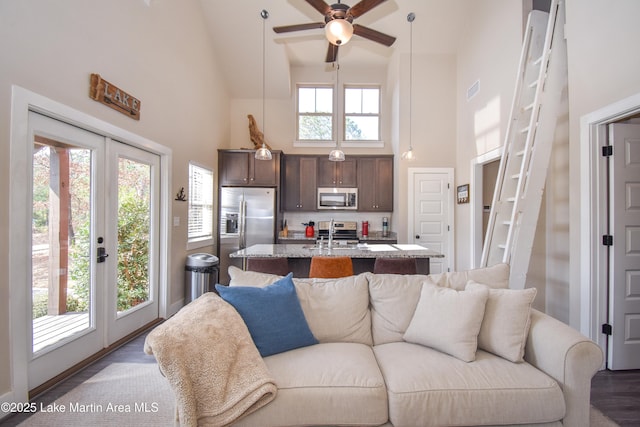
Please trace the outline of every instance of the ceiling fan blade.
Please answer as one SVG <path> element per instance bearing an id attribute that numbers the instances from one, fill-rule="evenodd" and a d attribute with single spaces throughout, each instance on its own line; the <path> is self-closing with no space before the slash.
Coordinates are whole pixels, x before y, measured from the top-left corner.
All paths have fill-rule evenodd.
<path id="1" fill-rule="evenodd" d="M 338 46 L 329 43 L 328 49 L 325 62 L 329 63 L 334 62 L 337 60 L 338 50 Z"/>
<path id="2" fill-rule="evenodd" d="M 309 4 L 313 7 L 319 12 L 323 15 L 324 15 L 328 14 L 331 10 L 331 6 L 326 3 L 325 1 L 321 0 L 306 0 L 308 4 Z"/>
<path id="3" fill-rule="evenodd" d="M 354 34 L 368 39 L 373 41 L 387 46 L 391 46 L 395 42 L 396 38 L 361 25 L 357 24 L 353 24 Z"/>
<path id="4" fill-rule="evenodd" d="M 283 26 L 273 27 L 274 32 L 279 33 L 283 33 L 297 31 L 313 29 L 324 28 L 326 24 L 323 22 L 315 22 L 317 23 L 298 24 Z"/>
<path id="5" fill-rule="evenodd" d="M 353 18 L 357 18 L 377 6 L 386 1 L 387 0 L 362 0 L 356 4 L 348 10 L 347 15 L 351 15 Z"/>

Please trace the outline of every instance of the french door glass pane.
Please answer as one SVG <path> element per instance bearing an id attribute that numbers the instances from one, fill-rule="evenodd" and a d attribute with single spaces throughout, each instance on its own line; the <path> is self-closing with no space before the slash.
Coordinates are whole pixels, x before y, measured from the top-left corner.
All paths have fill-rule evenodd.
<path id="1" fill-rule="evenodd" d="M 151 244 L 150 239 L 151 213 L 151 165 L 120 157 L 118 161 L 118 233 L 117 310 L 119 314 L 135 307 L 150 300 L 150 280 L 149 273 Z"/>
<path id="2" fill-rule="evenodd" d="M 90 251 L 91 233 L 91 150 L 36 136 L 34 143 L 32 162 L 33 179 L 32 222 L 32 290 L 33 354 L 64 339 L 77 334 L 90 327 L 91 289 L 92 280 Z"/>

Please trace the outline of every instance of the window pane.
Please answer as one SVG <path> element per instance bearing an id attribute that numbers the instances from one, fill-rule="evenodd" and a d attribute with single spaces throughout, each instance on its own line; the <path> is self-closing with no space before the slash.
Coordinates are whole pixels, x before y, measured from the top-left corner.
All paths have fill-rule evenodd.
<path id="1" fill-rule="evenodd" d="M 362 113 L 369 114 L 379 114 L 379 89 L 375 88 L 370 88 L 368 89 L 362 89 Z"/>
<path id="2" fill-rule="evenodd" d="M 188 230 L 188 241 L 208 239 L 213 238 L 213 171 L 190 163 L 189 165 Z"/>
<path id="3" fill-rule="evenodd" d="M 299 140 L 332 140 L 332 116 L 319 116 L 299 115 Z"/>
<path id="4" fill-rule="evenodd" d="M 315 106 L 315 88 L 299 88 L 298 93 L 298 111 L 302 113 L 307 112 L 315 112 L 316 107 Z"/>
<path id="5" fill-rule="evenodd" d="M 378 124 L 379 120 L 378 117 L 364 116 L 347 116 L 345 126 L 345 140 L 379 140 L 379 134 L 378 136 L 379 129 Z"/>
<path id="6" fill-rule="evenodd" d="M 362 89 L 347 88 L 345 91 L 345 113 L 349 114 L 350 113 L 362 113 Z"/>
<path id="7" fill-rule="evenodd" d="M 331 88 L 317 88 L 316 91 L 316 112 L 323 113 L 332 113 L 333 109 L 333 95 L 332 97 L 333 89 Z"/>
<path id="8" fill-rule="evenodd" d="M 150 249 L 151 205 L 151 165 L 121 157 L 118 160 L 118 241 L 117 250 L 118 272 L 117 284 L 118 288 L 117 297 L 117 309 L 118 313 L 128 310 L 148 300 L 150 295 L 149 260 Z"/>
<path id="9" fill-rule="evenodd" d="M 332 96 L 333 88 L 312 88 L 304 87 L 302 88 L 298 88 L 298 113 L 331 113 L 333 109 L 333 98 Z"/>

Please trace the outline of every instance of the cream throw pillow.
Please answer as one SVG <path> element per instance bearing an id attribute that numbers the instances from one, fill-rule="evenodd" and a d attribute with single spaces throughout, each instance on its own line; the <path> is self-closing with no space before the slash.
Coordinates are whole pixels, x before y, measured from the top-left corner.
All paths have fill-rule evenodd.
<path id="1" fill-rule="evenodd" d="M 489 295 L 488 287 L 470 289 L 462 291 L 435 286 L 424 282 L 419 301 L 412 319 L 403 337 L 405 341 L 430 347 L 448 354 L 466 362 L 474 361 L 478 344 L 477 340 L 485 310 L 485 305 Z"/>
<path id="2" fill-rule="evenodd" d="M 478 338 L 478 348 L 502 357 L 512 362 L 523 362 L 525 346 L 531 322 L 531 307 L 537 293 L 535 287 L 523 290 L 501 289 L 489 289 L 489 297 L 486 304 L 484 317 Z M 466 290 L 486 288 L 486 286 L 470 280 L 467 285 Z"/>

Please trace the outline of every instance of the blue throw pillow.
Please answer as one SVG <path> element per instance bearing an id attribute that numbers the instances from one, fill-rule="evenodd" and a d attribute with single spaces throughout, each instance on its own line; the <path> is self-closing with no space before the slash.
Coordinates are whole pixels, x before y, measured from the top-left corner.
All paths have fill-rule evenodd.
<path id="1" fill-rule="evenodd" d="M 262 357 L 319 343 L 310 330 L 300 304 L 290 273 L 286 276 L 272 284 L 265 287 L 225 286 L 216 284 L 216 289 L 222 298 L 233 306 L 238 312 L 245 322 L 252 338 Z"/>

